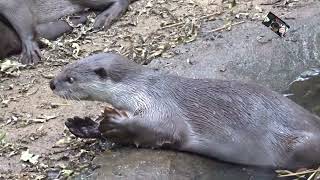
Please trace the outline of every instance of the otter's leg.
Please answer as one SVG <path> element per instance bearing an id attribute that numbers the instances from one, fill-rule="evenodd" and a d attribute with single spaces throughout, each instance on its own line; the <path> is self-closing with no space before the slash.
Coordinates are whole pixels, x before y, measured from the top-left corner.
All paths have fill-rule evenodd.
<path id="1" fill-rule="evenodd" d="M 18 36 L 14 30 L 4 22 L 0 20 L 0 33 L 2 36 L 0 43 L 0 59 L 5 58 L 9 56 L 21 53 L 22 48 L 21 46 L 21 42 Z M 40 37 L 46 38 L 46 39 L 50 40 L 54 40 L 59 37 L 64 33 L 68 32 L 72 30 L 72 28 L 67 22 L 60 20 L 52 22 L 51 22 L 38 25 L 37 27 L 37 31 Z M 86 14 L 82 14 L 77 17 L 70 20 L 74 25 L 85 23 L 87 20 L 87 12 Z M 38 43 L 39 43 L 40 48 L 44 47 L 46 46 L 39 41 Z"/>
<path id="2" fill-rule="evenodd" d="M 303 135 L 299 138 L 299 142 L 298 142 L 293 146 L 292 151 L 293 151 L 291 156 L 288 156 L 288 158 L 285 164 L 280 164 L 280 166 L 284 167 L 288 167 L 293 169 L 300 168 L 312 167 L 313 166 L 318 167 L 320 160 L 320 155 L 319 157 L 320 152 L 320 148 L 319 144 L 320 140 L 320 136 L 315 131 L 314 133 L 316 134 L 309 136 L 311 135 L 305 135 L 309 133 L 307 133 Z"/>
<path id="3" fill-rule="evenodd" d="M 63 35 L 64 33 L 69 32 L 73 29 L 66 21 L 61 20 L 57 20 L 57 21 L 47 23 L 38 25 L 37 27 L 37 31 L 40 37 L 46 38 L 46 39 L 50 40 L 54 40 L 59 37 Z M 84 13 L 76 17 L 71 18 L 70 20 L 74 26 L 75 25 L 82 24 L 86 22 L 88 13 Z"/>
<path id="4" fill-rule="evenodd" d="M 150 147 L 155 148 L 160 147 L 173 148 L 178 149 L 183 139 L 183 133 L 181 133 L 181 128 L 176 128 L 177 126 L 172 124 L 174 121 L 160 120 L 154 121 L 138 116 L 130 118 L 124 113 L 115 109 L 106 110 L 104 118 L 100 123 L 99 129 L 102 134 L 108 139 L 117 143 L 126 144 L 133 144 L 137 146 L 146 147 Z"/>
<path id="5" fill-rule="evenodd" d="M 84 138 L 102 138 L 100 131 L 98 130 L 99 124 L 96 122 L 87 117 L 83 118 L 85 119 L 77 117 L 72 118 L 68 118 L 65 124 L 68 127 L 69 131 L 77 137 Z"/>
<path id="6" fill-rule="evenodd" d="M 21 52 L 21 43 L 19 38 L 15 31 L 4 23 L 5 22 L 0 21 L 0 32 L 1 36 L 0 45 L 0 60 L 9 56 L 14 55 L 12 54 L 17 54 Z"/>
<path id="7" fill-rule="evenodd" d="M 127 9 L 129 5 L 129 0 L 112 0 L 108 2 L 111 4 L 105 11 L 104 11 L 98 15 L 95 21 L 94 28 L 99 28 L 108 29 L 114 20 L 118 19 Z"/>
<path id="8" fill-rule="evenodd" d="M 17 33 L 21 41 L 22 45 L 22 55 L 19 61 L 24 64 L 38 63 L 41 58 L 41 53 L 39 48 L 35 39 L 36 34 L 35 25 L 35 20 L 28 6 L 28 1 L 22 0 L 9 1 L 5 0 L 0 0 L 0 14 L 4 16 Z"/>

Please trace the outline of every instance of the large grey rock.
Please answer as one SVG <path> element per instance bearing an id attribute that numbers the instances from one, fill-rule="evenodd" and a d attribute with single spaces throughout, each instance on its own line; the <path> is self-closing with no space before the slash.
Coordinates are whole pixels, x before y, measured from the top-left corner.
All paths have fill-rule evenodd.
<path id="1" fill-rule="evenodd" d="M 223 33 L 221 37 L 216 37 L 214 33 L 206 34 L 201 38 L 195 42 L 180 47 L 175 50 L 181 54 L 171 59 L 166 59 L 162 58 L 152 61 L 149 66 L 155 68 L 183 76 L 195 78 L 206 78 L 235 79 L 245 81 L 253 81 L 267 86 L 279 91 L 284 90 L 289 83 L 302 72 L 311 67 L 319 66 L 320 62 L 320 7 L 319 3 L 314 3 L 313 5 L 296 10 L 288 16 L 296 19 L 285 20 L 291 27 L 286 38 L 281 38 L 261 24 L 260 21 L 250 22 L 234 27 L 232 31 Z M 216 22 L 211 24 L 207 24 L 203 31 L 207 31 L 216 27 Z"/>
<path id="2" fill-rule="evenodd" d="M 235 179 L 240 180 L 251 179 L 268 180 L 272 179 L 275 175 L 273 172 L 261 169 L 259 170 L 215 161 L 207 158 L 194 155 L 170 151 L 160 150 L 137 149 L 125 148 L 121 148 L 112 152 L 106 153 L 97 159 L 95 162 L 103 166 L 93 174 L 89 179 L 124 179 L 143 180 L 147 179 L 160 180 L 186 180 L 190 179 L 213 180 L 226 180 Z"/>

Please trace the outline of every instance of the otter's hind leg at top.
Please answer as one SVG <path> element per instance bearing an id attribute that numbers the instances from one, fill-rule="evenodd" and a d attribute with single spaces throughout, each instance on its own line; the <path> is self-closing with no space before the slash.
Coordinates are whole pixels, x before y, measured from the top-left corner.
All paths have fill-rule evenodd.
<path id="1" fill-rule="evenodd" d="M 40 50 L 36 41 L 36 36 L 35 21 L 32 13 L 28 6 L 28 2 L 24 0 L 14 1 L 0 0 L 0 14 L 6 19 L 7 19 L 10 24 L 16 32 L 21 40 L 22 46 L 22 54 L 19 61 L 24 64 L 38 63 L 41 58 L 41 54 Z"/>
<path id="2" fill-rule="evenodd" d="M 72 27 L 65 21 L 61 20 L 57 20 L 55 21 L 54 21 L 37 25 L 36 29 L 39 36 L 45 38 L 49 40 L 54 40 L 63 35 L 64 33 L 72 31 L 73 27 Z M 70 20 L 71 23 L 76 26 L 76 25 L 85 23 L 87 20 L 87 15 L 89 15 L 89 13 L 82 13 L 77 16 L 71 17 Z"/>
<path id="3" fill-rule="evenodd" d="M 86 6 L 88 6 L 94 9 L 101 10 L 102 8 L 106 8 L 96 17 L 94 25 L 94 28 L 98 29 L 101 28 L 106 29 L 110 28 L 110 25 L 122 15 L 127 9 L 130 3 L 130 0 L 109 0 L 99 1 L 97 2 L 96 0 L 94 1 L 85 1 L 80 3 Z"/>
<path id="4" fill-rule="evenodd" d="M 320 155 L 319 157 L 320 151 L 320 147 L 318 146 L 320 142 L 320 136 L 318 135 L 314 135 L 308 136 L 310 135 L 304 135 L 295 146 L 295 148 L 294 155 L 293 153 L 289 159 L 288 157 L 288 159 L 283 166 L 291 168 L 302 167 L 310 167 L 310 163 L 311 164 L 315 167 L 313 168 L 318 168 L 318 167 L 320 160 Z"/>
<path id="5" fill-rule="evenodd" d="M 0 45 L 0 60 L 2 59 L 21 52 L 21 45 L 20 40 L 18 36 L 15 31 L 4 22 L 2 21 L 0 21 L 0 32 L 1 36 Z"/>
<path id="6" fill-rule="evenodd" d="M 0 21 L 0 33 L 2 36 L 2 38 L 0 42 L 0 59 L 8 57 L 12 55 L 13 55 L 21 53 L 22 49 L 22 44 L 20 39 L 18 35 L 14 29 L 8 25 L 8 22 Z M 56 21 L 50 22 L 37 25 L 36 29 L 39 36 L 45 38 L 49 40 L 54 40 L 62 35 L 67 32 L 71 31 L 72 27 L 66 22 L 62 20 L 58 20 Z M 87 13 L 83 13 L 78 16 L 71 19 L 71 23 L 75 25 L 83 23 L 87 21 Z M 37 41 L 40 48 L 46 47 L 45 46 L 45 44 L 41 43 L 41 41 Z"/>

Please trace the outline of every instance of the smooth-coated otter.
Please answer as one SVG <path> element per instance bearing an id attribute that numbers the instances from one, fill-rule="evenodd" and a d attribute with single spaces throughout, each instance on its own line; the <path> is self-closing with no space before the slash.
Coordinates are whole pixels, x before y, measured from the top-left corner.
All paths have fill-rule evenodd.
<path id="1" fill-rule="evenodd" d="M 58 24 L 63 26 L 67 25 L 58 21 L 59 18 L 76 13 L 84 12 L 87 9 L 91 9 L 95 11 L 102 11 L 96 18 L 94 26 L 96 28 L 108 28 L 113 20 L 117 19 L 127 8 L 131 0 L 50 0 L 52 1 L 44 0 L 0 0 L 0 20 L 13 29 L 20 39 L 22 46 L 22 55 L 19 61 L 24 64 L 37 63 L 41 58 L 41 54 L 37 42 L 38 27 L 41 29 L 41 25 L 43 26 L 48 30 L 53 30 L 53 36 L 57 35 L 54 29 Z M 59 22 L 52 28 L 47 28 L 53 22 Z M 68 27 L 63 30 L 68 31 Z M 9 53 L 1 53 L 4 54 L 11 54 Z"/>
<path id="2" fill-rule="evenodd" d="M 91 100 L 107 102 L 119 110 L 107 110 L 104 118 L 99 124 L 88 118 L 83 119 L 76 117 L 65 122 L 71 132 L 80 137 L 97 138 L 103 136 L 116 142 L 134 144 L 146 147 L 164 147 L 182 151 L 191 152 L 219 159 L 224 161 L 248 165 L 262 166 L 274 168 L 294 168 L 307 167 L 320 163 L 320 119 L 292 101 L 280 94 L 255 84 L 213 79 L 191 79 L 162 73 L 137 64 L 120 55 L 108 53 L 92 55 L 69 65 L 50 82 L 50 87 L 55 94 L 65 98 L 79 100 Z"/>
<path id="3" fill-rule="evenodd" d="M 12 27 L 8 26 L 8 25 L 1 21 L 0 22 L 0 34 L 2 35 L 0 43 L 0 60 L 7 57 L 20 53 L 22 50 L 22 45 L 18 35 Z M 60 20 L 59 20 L 45 24 L 41 24 L 37 26 L 37 33 L 39 37 L 41 37 L 45 38 L 49 40 L 54 40 L 60 36 L 64 33 L 72 30 L 72 28 L 67 22 Z M 71 19 L 70 21 L 75 25 L 83 23 L 87 20 L 86 13 L 84 13 Z M 41 49 L 42 45 L 40 41 L 37 41 Z"/>

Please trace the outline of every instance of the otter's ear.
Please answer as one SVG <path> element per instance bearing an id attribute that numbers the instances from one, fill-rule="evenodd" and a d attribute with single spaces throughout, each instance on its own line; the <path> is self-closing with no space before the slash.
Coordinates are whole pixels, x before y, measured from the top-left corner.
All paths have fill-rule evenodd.
<path id="1" fill-rule="evenodd" d="M 105 79 L 108 77 L 106 70 L 103 68 L 101 67 L 94 70 L 94 71 L 100 78 Z"/>

